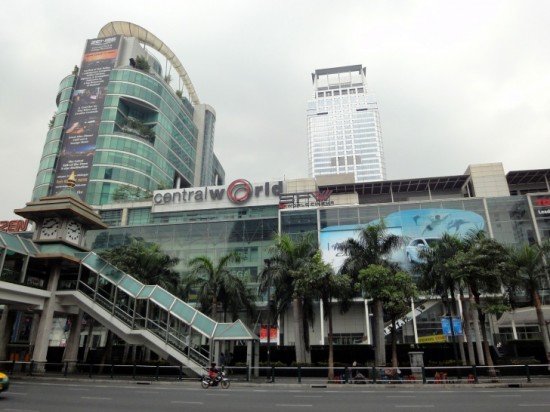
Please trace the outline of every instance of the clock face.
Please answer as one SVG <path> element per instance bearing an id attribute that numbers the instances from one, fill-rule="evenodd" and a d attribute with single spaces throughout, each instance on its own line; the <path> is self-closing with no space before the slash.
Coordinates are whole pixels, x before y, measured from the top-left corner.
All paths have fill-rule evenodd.
<path id="1" fill-rule="evenodd" d="M 59 232 L 61 227 L 61 222 L 59 218 L 45 218 L 42 223 L 40 231 L 40 238 L 45 239 L 53 239 L 57 238 Z"/>
<path id="2" fill-rule="evenodd" d="M 69 220 L 66 226 L 66 230 L 65 239 L 74 243 L 78 243 L 80 241 L 82 233 L 82 229 L 80 223 L 77 222 L 73 220 Z"/>

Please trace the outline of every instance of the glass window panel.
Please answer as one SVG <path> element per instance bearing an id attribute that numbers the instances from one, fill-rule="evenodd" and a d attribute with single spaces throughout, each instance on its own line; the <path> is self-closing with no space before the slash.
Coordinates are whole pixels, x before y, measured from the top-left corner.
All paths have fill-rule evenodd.
<path id="1" fill-rule="evenodd" d="M 157 304 L 165 308 L 166 309 L 170 309 L 175 300 L 175 297 L 167 292 L 163 289 L 159 287 L 156 287 L 150 296 L 150 299 L 154 300 Z"/>

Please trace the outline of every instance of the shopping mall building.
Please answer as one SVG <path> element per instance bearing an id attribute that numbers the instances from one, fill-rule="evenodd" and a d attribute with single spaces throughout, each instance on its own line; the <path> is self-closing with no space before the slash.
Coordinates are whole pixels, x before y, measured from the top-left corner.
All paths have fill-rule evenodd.
<path id="1" fill-rule="evenodd" d="M 227 340 L 257 342 L 261 324 L 267 322 L 265 296 L 257 298 L 261 316 L 226 325 L 197 312 L 193 302 L 183 302 L 156 287 L 145 285 L 105 263 L 94 253 L 139 239 L 158 244 L 163 251 L 180 260 L 177 269 L 185 273 L 191 258 L 206 255 L 216 259 L 230 252 L 238 252 L 243 259 L 230 269 L 255 291 L 275 234 L 316 232 L 323 258 L 337 270 L 343 259 L 334 249 L 335 244 L 356 235 L 357 228 L 383 220 L 389 231 L 404 238 L 403 247 L 390 257 L 407 270 L 418 257 L 418 251 L 446 233 L 462 236 L 472 229 L 483 229 L 494 239 L 511 246 L 538 243 L 550 237 L 550 169 L 505 172 L 502 163 L 471 165 L 460 175 L 356 183 L 353 175 L 322 175 L 312 179 L 257 181 L 252 173 L 226 183 L 224 170 L 214 153 L 215 110 L 200 101 L 183 65 L 165 43 L 146 30 L 129 22 L 111 22 L 102 28 L 97 38 L 87 40 L 80 68 L 62 80 L 57 97 L 58 108 L 48 132 L 31 201 L 15 213 L 32 222 L 33 232 L 26 232 L 25 221 L 0 221 L 0 361 L 11 349 L 24 348 L 36 361 L 45 362 L 48 346 L 78 345 L 89 331 L 75 329 L 82 323 L 75 317 L 79 308 L 128 341 L 151 346 L 159 354 L 193 366 L 204 365 L 219 347 L 205 354 L 193 353 L 192 343 Z M 400 322 L 399 341 L 411 343 L 445 339 L 441 321 L 444 312 L 437 299 L 427 296 L 411 305 L 411 313 Z M 372 344 L 369 302 L 359 298 L 346 314 L 334 313 L 334 340 L 340 344 Z M 532 309 L 522 309 L 488 321 L 495 339 L 535 338 L 541 335 Z M 278 318 L 277 344 L 294 345 L 291 310 Z M 309 333 L 311 344 L 325 344 L 328 336 L 320 305 Z M 165 57 L 182 87 L 174 91 L 171 77 L 150 50 Z M 546 311 L 550 311 L 549 279 L 541 289 Z M 97 329 L 92 337 L 100 347 L 104 344 L 105 332 Z M 74 175 L 72 192 L 66 193 L 67 179 Z M 247 355 L 256 358 L 259 352 L 250 346 Z"/>
<path id="2" fill-rule="evenodd" d="M 183 272 L 192 257 L 207 255 L 215 259 L 229 252 L 239 252 L 244 259 L 231 267 L 232 272 L 247 282 L 251 289 L 257 289 L 259 275 L 269 257 L 268 249 L 276 233 L 298 234 L 313 231 L 317 234 L 323 258 L 337 269 L 343 258 L 335 252 L 333 245 L 355 235 L 357 228 L 384 220 L 389 232 L 402 236 L 405 245 L 391 257 L 408 270 L 423 244 L 446 233 L 462 236 L 472 229 L 482 229 L 498 241 L 512 246 L 540 242 L 550 237 L 550 169 L 505 172 L 501 163 L 472 165 L 461 175 L 360 183 L 346 182 L 344 176 L 265 182 L 239 179 L 223 186 L 205 186 L 155 191 L 151 199 L 100 206 L 95 211 L 72 195 L 62 193 L 32 202 L 14 212 L 36 223 L 34 233 L 11 234 L 0 231 L 1 271 L 0 303 L 9 305 L 11 316 L 2 317 L 1 322 L 12 322 L 5 330 L 13 330 L 10 340 L 4 335 L 0 349 L 28 348 L 31 337 L 42 336 L 41 361 L 46 362 L 46 346 L 60 346 L 68 344 L 66 319 L 79 308 L 122 337 L 138 344 L 149 345 L 163 357 L 184 362 L 169 344 L 171 339 L 190 352 L 189 342 L 200 344 L 219 341 L 247 342 L 250 363 L 258 364 L 257 346 L 261 323 L 266 321 L 266 296 L 258 298 L 259 317 L 230 324 L 219 323 L 195 310 L 193 302 L 183 302 L 156 287 L 144 285 L 101 261 L 95 253 L 139 239 L 158 244 L 162 250 L 179 259 L 178 269 Z M 411 312 L 399 322 L 399 341 L 409 343 L 447 340 L 442 324 L 443 308 L 436 297 L 426 296 L 412 304 Z M 372 344 L 372 328 L 369 321 L 372 310 L 368 301 L 359 298 L 345 315 L 334 309 L 334 338 L 336 344 Z M 493 340 L 536 339 L 541 335 L 533 309 L 527 307 L 487 320 Z M 281 345 L 294 345 L 291 310 L 277 319 L 278 331 L 274 341 Z M 310 329 L 310 343 L 324 345 L 327 339 L 327 330 L 320 305 Z M 541 288 L 546 318 L 550 318 L 548 279 Z M 98 346 L 104 345 L 105 329 L 96 329 L 92 337 Z M 202 366 L 220 350 L 218 346 L 202 356 Z M 87 331 L 79 330 L 74 345 L 82 345 Z M 167 334 L 161 342 L 154 341 L 160 330 Z M 75 221 L 83 230 L 75 236 Z M 39 333 L 53 327 L 51 335 Z M 73 320 L 71 328 L 81 323 Z"/>
<path id="3" fill-rule="evenodd" d="M 118 246 L 135 237 L 159 244 L 164 251 L 180 260 L 178 270 L 185 271 L 189 260 L 196 256 L 207 255 L 215 259 L 229 252 L 239 252 L 244 259 L 232 268 L 233 272 L 255 289 L 275 233 L 299 234 L 312 231 L 317 233 L 323 257 L 337 269 L 343 259 L 334 250 L 333 245 L 355 235 L 359 227 L 384 220 L 389 232 L 403 236 L 403 247 L 391 257 L 408 270 L 423 241 L 440 237 L 444 232 L 460 236 L 473 229 L 483 229 L 492 237 L 510 246 L 539 242 L 550 237 L 550 170 L 513 171 L 505 174 L 502 163 L 470 165 L 462 175 L 361 183 L 345 182 L 345 176 L 266 182 L 254 182 L 253 178 L 236 180 L 225 186 L 156 191 L 151 200 L 137 203 L 116 204 L 99 207 L 99 212 L 109 229 L 88 232 L 85 245 L 94 250 Z M 364 301 L 357 301 L 351 311 L 343 315 L 335 308 L 334 336 L 337 343 L 368 343 L 370 339 L 369 310 Z M 412 322 L 406 322 L 400 332 L 400 342 L 412 342 L 426 336 L 441 335 L 441 317 L 443 310 L 436 302 L 426 298 L 416 308 L 416 331 Z M 518 314 L 514 331 L 509 315 L 491 325 L 494 334 L 503 334 L 500 339 L 529 338 L 537 334 L 538 328 L 533 313 Z M 281 344 L 292 345 L 294 341 L 291 314 L 289 310 L 279 321 Z M 310 331 L 311 343 L 324 345 L 328 333 L 319 312 Z M 544 303 L 550 305 L 550 297 L 546 288 L 543 292 Z M 258 302 L 262 308 L 266 302 Z"/>

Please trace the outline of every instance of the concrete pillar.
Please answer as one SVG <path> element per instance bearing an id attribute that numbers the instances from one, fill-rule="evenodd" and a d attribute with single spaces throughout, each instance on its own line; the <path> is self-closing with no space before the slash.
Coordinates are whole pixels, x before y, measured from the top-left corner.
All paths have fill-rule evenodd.
<path id="1" fill-rule="evenodd" d="M 13 328 L 8 326 L 8 319 L 9 309 L 8 305 L 3 305 L 2 314 L 0 318 L 0 361 L 4 361 L 7 360 L 7 346 L 9 342 L 12 329 Z"/>
<path id="2" fill-rule="evenodd" d="M 49 343 L 50 332 L 52 327 L 55 306 L 54 297 L 45 299 L 43 308 L 37 330 L 35 346 L 34 347 L 32 358 L 35 364 L 35 372 L 41 373 L 45 371 L 45 365 L 47 361 L 47 355 Z M 60 264 L 55 264 L 50 271 L 50 278 L 48 284 L 48 289 L 51 293 L 56 290 L 60 275 Z"/>
<path id="3" fill-rule="evenodd" d="M 33 313 L 33 317 L 29 341 L 29 353 L 33 353 L 36 342 L 36 339 L 38 330 L 38 326 L 40 321 L 40 314 L 38 313 Z"/>
<path id="4" fill-rule="evenodd" d="M 80 339 L 82 328 L 82 324 L 84 313 L 82 310 L 79 310 L 78 314 L 74 315 L 70 315 L 69 318 L 71 323 L 70 327 L 69 334 L 63 357 L 63 361 L 68 363 L 67 368 L 67 372 L 71 373 L 76 371 L 76 365 L 78 361 L 78 354 Z"/>
<path id="5" fill-rule="evenodd" d="M 260 346 L 259 341 L 248 341 L 247 346 L 248 344 L 247 351 L 247 358 L 246 362 L 249 367 L 253 368 L 253 376 L 258 379 L 259 375 L 259 358 Z M 253 351 L 248 349 L 250 347 L 251 349 L 253 344 Z"/>

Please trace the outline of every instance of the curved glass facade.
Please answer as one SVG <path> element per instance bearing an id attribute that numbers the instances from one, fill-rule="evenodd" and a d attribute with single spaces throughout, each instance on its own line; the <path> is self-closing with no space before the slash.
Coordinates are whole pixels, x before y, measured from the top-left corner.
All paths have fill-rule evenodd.
<path id="1" fill-rule="evenodd" d="M 197 140 L 197 129 L 192 120 L 192 116 L 170 88 L 159 77 L 128 67 L 113 70 L 109 81 L 89 183 L 86 200 L 91 204 L 99 205 L 111 203 L 123 187 L 129 186 L 143 190 L 143 197 L 159 188 L 171 188 L 176 176 L 180 176 L 189 186 L 193 183 Z M 127 127 L 129 119 L 136 119 L 151 130 L 153 134 L 143 135 L 137 130 Z"/>
<path id="2" fill-rule="evenodd" d="M 75 173 L 77 194 L 90 205 L 99 205 L 149 198 L 154 190 L 204 185 L 219 184 L 219 177 L 224 177 L 223 169 L 213 154 L 215 116 L 209 112 L 204 126 L 195 124 L 195 107 L 182 95 L 178 95 L 162 76 L 161 66 L 154 56 L 148 56 L 151 69 L 147 71 L 128 65 L 128 56 L 140 55 L 143 51 L 135 39 L 115 37 L 111 39 L 88 40 L 80 71 L 62 80 L 56 97 L 57 110 L 46 139 L 33 193 L 33 200 L 57 193 L 63 189 L 70 174 Z M 100 43 L 109 49 L 109 53 L 93 54 Z"/>

